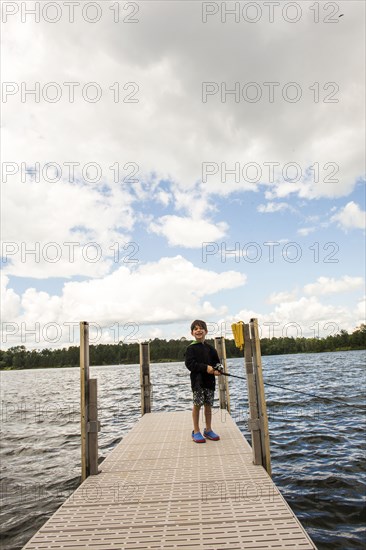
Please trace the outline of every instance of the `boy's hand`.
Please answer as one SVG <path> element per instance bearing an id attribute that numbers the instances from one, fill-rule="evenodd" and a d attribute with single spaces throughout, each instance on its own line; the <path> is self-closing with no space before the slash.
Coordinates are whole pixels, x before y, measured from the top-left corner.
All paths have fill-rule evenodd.
<path id="1" fill-rule="evenodd" d="M 208 365 L 207 368 L 207 373 L 212 374 L 216 376 L 220 376 L 221 375 L 220 371 L 214 369 L 212 366 Z"/>

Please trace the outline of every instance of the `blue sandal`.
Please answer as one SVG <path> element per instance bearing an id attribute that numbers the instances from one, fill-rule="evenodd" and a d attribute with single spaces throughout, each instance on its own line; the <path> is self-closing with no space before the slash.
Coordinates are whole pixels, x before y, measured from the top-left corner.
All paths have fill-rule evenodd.
<path id="1" fill-rule="evenodd" d="M 206 441 L 205 439 L 200 432 L 196 433 L 195 434 L 193 430 L 192 432 L 192 440 L 197 443 L 205 443 Z"/>
<path id="2" fill-rule="evenodd" d="M 204 437 L 211 440 L 216 441 L 220 440 L 220 437 L 216 433 L 211 430 L 210 431 L 206 431 L 206 429 L 204 429 Z"/>

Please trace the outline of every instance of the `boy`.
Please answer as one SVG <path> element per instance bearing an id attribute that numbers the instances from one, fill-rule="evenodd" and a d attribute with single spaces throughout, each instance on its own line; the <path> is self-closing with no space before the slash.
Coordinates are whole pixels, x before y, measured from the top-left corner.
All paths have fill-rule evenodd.
<path id="1" fill-rule="evenodd" d="M 207 326 L 205 322 L 201 320 L 195 320 L 191 325 L 191 333 L 195 339 L 188 347 L 185 354 L 185 365 L 190 371 L 191 385 L 193 393 L 193 407 L 192 411 L 193 425 L 192 438 L 195 443 L 206 443 L 206 438 L 215 441 L 221 439 L 216 433 L 212 431 L 211 423 L 212 415 L 211 407 L 213 406 L 215 385 L 215 376 L 220 376 L 219 372 L 214 370 L 213 366 L 216 366 L 220 361 L 216 350 L 204 341 L 207 334 Z M 203 437 L 200 431 L 199 424 L 199 413 L 202 405 L 204 405 L 206 425 Z"/>

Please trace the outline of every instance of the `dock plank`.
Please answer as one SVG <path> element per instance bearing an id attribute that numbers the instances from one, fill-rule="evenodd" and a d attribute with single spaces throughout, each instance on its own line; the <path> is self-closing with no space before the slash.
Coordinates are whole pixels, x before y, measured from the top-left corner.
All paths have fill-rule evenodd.
<path id="1" fill-rule="evenodd" d="M 99 475 L 88 477 L 24 547 L 24 550 L 81 549 L 106 550 L 110 549 L 217 550 L 249 549 L 306 550 L 316 548 L 275 485 L 262 466 L 253 465 L 251 448 L 228 413 L 222 411 L 214 416 L 214 425 L 221 438 L 218 442 L 209 441 L 200 445 L 193 443 L 190 436 L 192 420 L 190 411 L 145 414 L 102 463 Z"/>

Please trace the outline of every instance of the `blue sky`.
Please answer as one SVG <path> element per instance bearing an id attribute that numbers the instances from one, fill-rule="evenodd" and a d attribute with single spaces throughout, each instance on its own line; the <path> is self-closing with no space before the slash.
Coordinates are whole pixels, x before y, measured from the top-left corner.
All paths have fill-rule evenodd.
<path id="1" fill-rule="evenodd" d="M 255 24 L 211 16 L 203 23 L 201 2 L 140 2 L 136 24 L 112 22 L 108 2 L 100 3 L 101 19 L 93 25 L 77 14 L 73 24 L 63 11 L 60 21 L 52 25 L 41 16 L 39 24 L 16 13 L 3 24 L 3 87 L 2 208 L 3 267 L 2 272 L 2 346 L 24 344 L 30 347 L 57 347 L 71 344 L 67 327 L 85 319 L 100 325 L 100 341 L 115 341 L 109 327 L 118 324 L 124 336 L 136 325 L 135 339 L 190 336 L 187 328 L 195 317 L 210 321 L 211 335 L 229 335 L 230 322 L 257 317 L 265 335 L 270 325 L 276 326 L 276 335 L 285 334 L 295 324 L 304 336 L 326 335 L 337 328 L 351 331 L 365 319 L 365 190 L 363 2 L 338 2 L 343 17 L 334 23 L 314 22 L 314 14 L 303 2 L 300 20 L 292 24 L 279 13 L 271 24 L 264 17 Z M 214 93 L 202 99 L 207 82 L 219 91 L 238 88 L 240 95 Z M 255 104 L 244 98 L 250 86 L 260 89 L 263 97 Z M 285 167 L 296 163 L 302 176 L 294 179 L 291 167 L 286 179 Z M 97 86 L 103 92 L 97 102 L 85 93 Z M 268 82 L 276 83 L 274 101 L 268 98 Z M 260 166 L 261 176 L 256 181 L 248 165 Z M 75 98 L 71 103 L 66 82 L 74 82 Z M 236 177 L 222 173 L 237 166 L 240 170 Z M 308 167 L 319 166 L 319 182 Z M 115 82 L 119 82 L 120 97 L 114 102 Z M 294 103 L 291 93 L 301 89 L 301 98 Z M 203 177 L 208 162 L 216 173 Z M 26 171 L 36 166 L 39 174 L 34 178 Z M 277 162 L 271 178 L 267 164 Z M 320 99 L 315 102 L 314 89 L 317 81 Z M 257 262 L 250 261 L 255 251 L 261 255 Z M 120 250 L 119 262 L 114 259 L 117 245 Z M 47 163 L 55 163 L 61 168 L 54 171 Z M 120 182 L 113 177 L 118 164 Z M 51 93 L 60 93 L 55 102 Z M 302 256 L 291 262 L 294 253 Z"/>

